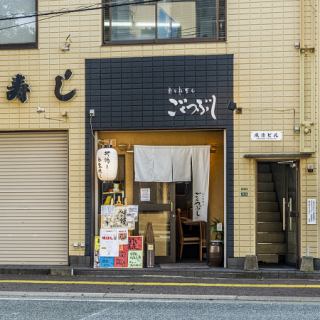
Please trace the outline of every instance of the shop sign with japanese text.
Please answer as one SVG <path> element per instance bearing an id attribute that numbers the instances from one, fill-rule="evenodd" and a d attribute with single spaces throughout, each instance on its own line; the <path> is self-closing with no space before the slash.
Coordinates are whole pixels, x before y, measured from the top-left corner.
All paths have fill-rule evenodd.
<path id="1" fill-rule="evenodd" d="M 251 140 L 254 141 L 279 141 L 283 140 L 283 132 L 281 131 L 251 131 Z"/>

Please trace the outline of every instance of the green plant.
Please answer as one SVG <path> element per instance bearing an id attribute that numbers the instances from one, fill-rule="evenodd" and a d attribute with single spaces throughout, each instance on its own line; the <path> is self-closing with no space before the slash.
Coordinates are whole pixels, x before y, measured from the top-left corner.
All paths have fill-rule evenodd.
<path id="1" fill-rule="evenodd" d="M 212 236 L 212 239 L 214 236 L 215 240 L 223 240 L 224 238 L 223 225 L 222 227 L 222 231 L 218 231 L 218 227 L 217 229 L 218 224 L 222 223 L 220 219 L 219 218 L 215 218 L 211 220 L 210 225 L 210 232 Z"/>

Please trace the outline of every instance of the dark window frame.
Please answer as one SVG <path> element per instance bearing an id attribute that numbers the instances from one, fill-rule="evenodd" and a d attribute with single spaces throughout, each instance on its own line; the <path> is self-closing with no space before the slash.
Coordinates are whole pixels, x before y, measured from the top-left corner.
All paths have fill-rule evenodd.
<path id="1" fill-rule="evenodd" d="M 15 43 L 1 44 L 0 42 L 0 50 L 8 50 L 27 49 L 38 49 L 38 37 L 39 29 L 38 20 L 38 16 L 36 16 L 35 19 L 35 31 L 36 33 L 34 42 L 24 43 Z M 38 15 L 38 1 L 40 0 L 34 0 L 35 2 L 35 11 Z"/>
<path id="2" fill-rule="evenodd" d="M 104 22 L 105 12 L 106 8 L 102 8 L 101 12 L 102 30 L 102 46 L 133 45 L 142 44 L 164 44 L 187 43 L 196 43 L 207 42 L 222 43 L 227 42 L 227 0 L 217 0 L 217 7 L 216 12 L 220 13 L 219 12 L 219 5 L 220 1 L 224 1 L 224 8 L 225 6 L 224 15 L 225 19 L 224 20 L 224 36 L 219 39 L 221 30 L 219 25 L 221 21 L 220 15 L 216 22 L 217 24 L 217 38 L 185 38 L 163 39 L 157 39 L 157 38 L 149 40 L 113 40 L 105 41 L 105 31 Z M 109 14 L 110 23 L 109 34 L 111 36 L 112 24 L 112 15 Z M 157 13 L 155 18 L 155 22 L 157 26 Z M 102 6 L 105 2 L 105 0 L 102 0 Z M 157 11 L 157 5 L 156 7 L 156 13 Z"/>

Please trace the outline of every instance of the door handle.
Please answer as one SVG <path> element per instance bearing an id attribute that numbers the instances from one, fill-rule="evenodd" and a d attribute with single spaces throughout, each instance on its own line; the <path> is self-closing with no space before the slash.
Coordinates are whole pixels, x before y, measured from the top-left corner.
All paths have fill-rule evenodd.
<path id="1" fill-rule="evenodd" d="M 292 231 L 292 199 L 290 196 L 288 205 L 289 209 L 289 231 Z"/>
<path id="2" fill-rule="evenodd" d="M 284 232 L 286 229 L 286 222 L 285 218 L 286 214 L 285 215 L 286 211 L 286 198 L 281 199 L 283 200 L 282 203 L 283 201 L 282 205 L 283 203 L 282 214 L 282 228 Z"/>

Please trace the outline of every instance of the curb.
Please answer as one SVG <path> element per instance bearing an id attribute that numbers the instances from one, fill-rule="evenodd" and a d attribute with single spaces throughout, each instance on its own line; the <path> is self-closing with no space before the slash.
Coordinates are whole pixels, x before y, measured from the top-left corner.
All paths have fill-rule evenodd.
<path id="1" fill-rule="evenodd" d="M 35 275 L 58 276 L 78 276 L 101 277 L 120 277 L 124 278 L 139 277 L 175 277 L 206 278 L 242 279 L 298 279 L 302 280 L 309 279 L 315 279 L 320 280 L 320 271 L 310 272 L 302 272 L 298 270 L 267 270 L 249 271 L 230 269 L 195 269 L 191 268 L 182 270 L 180 269 L 163 269 L 159 268 L 145 269 L 103 269 L 83 268 L 61 267 L 50 267 L 28 266 L 19 267 L 15 266 L 2 266 L 0 269 L 0 275 Z"/>

